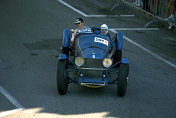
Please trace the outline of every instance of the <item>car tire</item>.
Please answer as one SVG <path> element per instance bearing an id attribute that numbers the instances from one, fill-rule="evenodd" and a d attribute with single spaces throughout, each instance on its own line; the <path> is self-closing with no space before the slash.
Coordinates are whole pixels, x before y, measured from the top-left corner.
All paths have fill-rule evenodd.
<path id="1" fill-rule="evenodd" d="M 123 96 L 126 94 L 127 84 L 128 79 L 127 81 L 129 70 L 129 64 L 127 64 L 121 63 L 119 69 L 118 75 L 117 86 L 117 90 L 118 96 L 124 97 Z"/>
<path id="2" fill-rule="evenodd" d="M 58 61 L 57 74 L 57 90 L 60 95 L 62 95 L 66 94 L 68 87 L 68 79 L 67 81 L 68 77 L 67 79 L 66 65 L 66 60 L 60 60 Z"/>

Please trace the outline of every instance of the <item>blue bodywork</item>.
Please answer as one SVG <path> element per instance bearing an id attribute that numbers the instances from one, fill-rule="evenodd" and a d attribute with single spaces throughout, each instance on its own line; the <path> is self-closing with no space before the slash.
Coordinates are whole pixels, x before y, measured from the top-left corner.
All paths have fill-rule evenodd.
<path id="1" fill-rule="evenodd" d="M 59 56 L 59 60 L 63 60 L 67 58 L 68 57 L 64 54 L 60 54 Z"/>
<path id="2" fill-rule="evenodd" d="M 127 64 L 129 64 L 129 62 L 127 58 L 123 58 L 122 61 L 122 63 Z"/>
<path id="3" fill-rule="evenodd" d="M 123 46 L 123 34 L 121 32 L 117 32 L 119 33 L 116 33 L 116 38 L 117 36 L 116 41 L 116 49 L 118 50 L 122 50 Z"/>
<path id="4" fill-rule="evenodd" d="M 69 29 L 64 29 L 63 36 L 63 42 L 62 46 L 66 48 L 67 47 L 69 47 L 70 37 L 69 33 Z"/>
<path id="5" fill-rule="evenodd" d="M 77 56 L 83 56 L 83 58 L 92 58 L 92 54 L 93 55 L 96 57 L 93 59 L 102 59 L 106 57 L 111 46 L 110 39 L 108 36 L 100 34 L 96 34 L 92 33 L 93 34 L 81 34 L 81 36 L 77 36 L 75 39 L 75 43 L 78 45 L 75 45 L 75 46 L 77 50 Z"/>
<path id="6" fill-rule="evenodd" d="M 80 33 L 75 37 L 74 42 L 74 47 L 71 48 L 73 55 L 74 59 L 70 59 L 72 58 L 68 57 L 64 54 L 60 54 L 59 57 L 60 60 L 66 59 L 70 62 L 68 66 L 73 70 L 71 71 L 69 69 L 68 73 L 70 72 L 76 72 L 78 77 L 74 78 L 69 76 L 68 78 L 69 78 L 68 82 L 71 83 L 76 83 L 81 85 L 92 86 L 103 86 L 109 84 L 114 84 L 117 80 L 117 78 L 110 80 L 109 80 L 111 72 L 118 71 L 118 67 L 114 69 L 115 65 L 120 65 L 118 64 L 123 63 L 128 64 L 129 62 L 127 58 L 123 58 L 119 61 L 118 62 L 114 62 L 111 67 L 107 68 L 104 67 L 102 63 L 103 63 L 103 59 L 107 58 L 111 58 L 113 61 L 113 58 L 117 55 L 114 55 L 116 51 L 122 51 L 123 45 L 123 34 L 120 32 L 116 33 L 115 39 L 111 39 L 109 36 L 102 34 L 101 35 L 99 31 L 95 31 L 91 33 Z M 70 37 L 69 30 L 65 28 L 63 35 L 63 42 L 62 46 L 65 47 L 69 47 L 70 41 Z M 85 60 L 85 64 L 78 68 L 74 62 L 74 60 L 77 57 L 83 57 Z M 93 73 L 94 71 L 99 74 L 98 76 L 94 77 L 92 73 L 92 76 L 86 76 L 88 72 Z M 96 65 L 97 63 L 97 66 L 93 66 Z"/>

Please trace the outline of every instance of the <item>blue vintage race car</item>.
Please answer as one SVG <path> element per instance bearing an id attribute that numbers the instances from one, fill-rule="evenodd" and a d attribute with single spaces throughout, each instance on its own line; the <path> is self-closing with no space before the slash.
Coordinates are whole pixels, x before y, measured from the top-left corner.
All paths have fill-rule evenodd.
<path id="1" fill-rule="evenodd" d="M 73 46 L 70 46 L 70 33 L 68 29 L 65 29 L 63 33 L 63 41 L 60 54 L 59 55 L 57 73 L 57 89 L 58 93 L 62 95 L 66 93 L 68 88 L 69 83 L 73 83 L 81 85 L 95 88 L 113 84 L 117 84 L 117 92 L 118 96 L 125 96 L 128 81 L 129 65 L 128 59 L 126 58 L 122 58 L 122 56 L 123 36 L 121 32 L 117 32 L 115 37 L 112 39 L 107 35 L 101 34 L 100 29 L 95 27 L 89 28 L 89 30 L 80 32 L 79 33 L 79 34 L 75 37 Z"/>

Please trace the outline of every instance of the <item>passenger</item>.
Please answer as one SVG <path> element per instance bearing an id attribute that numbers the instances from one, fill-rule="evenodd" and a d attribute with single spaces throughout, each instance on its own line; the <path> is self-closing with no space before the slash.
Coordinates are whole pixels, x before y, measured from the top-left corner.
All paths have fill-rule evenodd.
<path id="1" fill-rule="evenodd" d="M 107 35 L 108 31 L 108 26 L 106 24 L 102 24 L 100 28 L 101 29 L 101 33 Z"/>
<path id="2" fill-rule="evenodd" d="M 101 34 L 104 34 L 110 37 L 111 40 L 110 34 L 108 32 L 108 26 L 106 24 L 102 24 L 100 28 L 101 30 Z"/>

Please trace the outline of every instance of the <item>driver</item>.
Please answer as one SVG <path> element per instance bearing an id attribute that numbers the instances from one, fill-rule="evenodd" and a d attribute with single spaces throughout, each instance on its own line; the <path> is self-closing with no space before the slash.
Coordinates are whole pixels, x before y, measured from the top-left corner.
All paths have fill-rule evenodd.
<path id="1" fill-rule="evenodd" d="M 82 18 L 78 18 L 75 20 L 76 28 L 77 29 L 71 29 L 72 34 L 71 41 L 71 47 L 73 45 L 74 41 L 74 39 L 78 33 L 79 30 L 84 29 L 84 22 Z"/>

